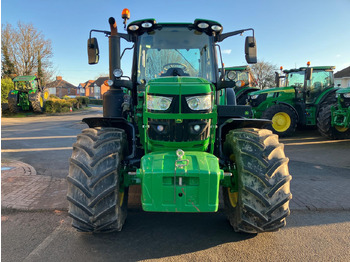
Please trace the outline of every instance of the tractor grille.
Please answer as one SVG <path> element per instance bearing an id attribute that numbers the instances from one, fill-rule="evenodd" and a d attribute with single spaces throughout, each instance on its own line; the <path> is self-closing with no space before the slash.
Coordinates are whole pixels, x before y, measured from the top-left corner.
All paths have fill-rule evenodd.
<path id="1" fill-rule="evenodd" d="M 191 141 L 197 141 L 204 140 L 208 138 L 210 133 L 210 127 L 211 119 L 199 119 L 191 120 L 185 119 L 180 122 L 178 120 L 170 119 L 149 119 L 148 123 L 149 125 L 148 134 L 150 139 L 160 141 L 176 142 Z"/>
<path id="2" fill-rule="evenodd" d="M 345 108 L 350 107 L 350 98 L 346 98 L 342 96 L 341 101 L 342 102 L 340 102 L 342 107 Z"/>

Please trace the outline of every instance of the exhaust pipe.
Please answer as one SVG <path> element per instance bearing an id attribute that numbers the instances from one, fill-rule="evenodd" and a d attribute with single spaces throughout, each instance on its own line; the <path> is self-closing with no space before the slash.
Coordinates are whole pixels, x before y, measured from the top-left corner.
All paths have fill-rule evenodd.
<path id="1" fill-rule="evenodd" d="M 117 29 L 117 25 L 115 19 L 111 16 L 108 21 L 109 21 L 111 31 L 111 35 L 109 37 L 109 78 L 115 83 L 116 80 L 114 74 L 113 76 L 113 71 L 118 68 L 121 68 L 120 55 L 120 37 L 118 34 Z M 117 88 L 114 85 L 110 88 Z"/>

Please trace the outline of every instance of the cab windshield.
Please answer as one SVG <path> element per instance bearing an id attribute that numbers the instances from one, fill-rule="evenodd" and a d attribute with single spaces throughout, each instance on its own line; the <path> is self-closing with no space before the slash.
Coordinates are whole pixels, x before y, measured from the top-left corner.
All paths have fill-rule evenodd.
<path id="1" fill-rule="evenodd" d="M 286 86 L 287 86 L 304 87 L 305 71 L 306 70 L 295 72 L 294 72 L 292 72 L 288 73 L 287 77 L 287 81 Z"/>
<path id="2" fill-rule="evenodd" d="M 216 78 L 212 38 L 204 33 L 200 33 L 194 30 L 190 30 L 187 26 L 170 26 L 149 33 L 145 33 L 139 37 L 139 44 L 137 48 L 138 56 L 138 64 L 137 79 L 138 83 L 147 82 L 152 79 L 161 77 L 174 76 L 200 77 L 214 83 Z"/>

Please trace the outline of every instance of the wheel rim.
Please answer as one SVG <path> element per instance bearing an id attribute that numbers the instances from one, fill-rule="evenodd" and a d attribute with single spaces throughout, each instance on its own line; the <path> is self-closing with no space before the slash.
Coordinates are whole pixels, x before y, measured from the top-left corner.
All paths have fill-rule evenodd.
<path id="1" fill-rule="evenodd" d="M 283 112 L 278 112 L 273 116 L 272 121 L 273 122 L 272 126 L 275 130 L 279 132 L 283 132 L 287 130 L 291 125 L 291 119 L 289 115 L 287 113 Z"/>
<path id="2" fill-rule="evenodd" d="M 40 97 L 40 107 L 43 107 L 44 102 L 43 104 L 43 99 L 44 98 Z"/>
<path id="3" fill-rule="evenodd" d="M 346 132 L 348 129 L 348 127 L 339 126 L 335 126 L 335 129 L 340 132 Z"/>
<path id="4" fill-rule="evenodd" d="M 49 94 L 50 93 L 46 92 L 44 94 L 44 99 L 47 100 L 49 96 Z"/>
<path id="5" fill-rule="evenodd" d="M 234 192 L 232 193 L 230 192 L 230 188 L 227 188 L 228 192 L 229 199 L 232 207 L 236 207 L 237 206 L 238 198 L 238 192 Z"/>

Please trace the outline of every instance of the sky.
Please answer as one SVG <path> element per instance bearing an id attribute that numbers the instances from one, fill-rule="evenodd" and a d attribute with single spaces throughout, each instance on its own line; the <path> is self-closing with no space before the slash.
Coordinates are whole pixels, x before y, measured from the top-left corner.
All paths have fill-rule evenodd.
<path id="1" fill-rule="evenodd" d="M 217 21 L 223 25 L 223 33 L 248 28 L 254 28 L 257 45 L 258 61 L 265 61 L 276 65 L 276 71 L 282 66 L 286 69 L 305 66 L 308 60 L 315 66 L 328 65 L 336 66 L 336 72 L 350 66 L 350 0 L 296 0 L 292 1 L 258 0 L 243 1 L 231 0 L 214 1 L 210 0 L 193 1 L 187 0 L 158 0 L 154 1 L 136 0 L 81 0 L 1 0 L 1 23 L 16 26 L 18 21 L 25 23 L 30 23 L 43 34 L 45 38 L 52 40 L 53 68 L 56 76 L 61 76 L 67 81 L 74 85 L 96 79 L 102 75 L 108 75 L 108 39 L 102 34 L 93 34 L 98 38 L 100 51 L 100 62 L 96 65 L 88 65 L 87 50 L 87 40 L 91 29 L 109 30 L 108 18 L 112 16 L 116 19 L 119 32 L 125 33 L 122 22 L 121 13 L 124 8 L 129 8 L 131 15 L 129 22 L 146 18 L 154 18 L 158 22 L 193 22 L 197 17 Z M 237 66 L 246 64 L 244 53 L 244 40 L 247 35 L 228 38 L 220 43 L 225 66 Z M 132 51 L 127 51 L 121 62 L 124 75 L 130 75 L 131 67 Z M 132 45 L 122 40 L 122 49 Z"/>

